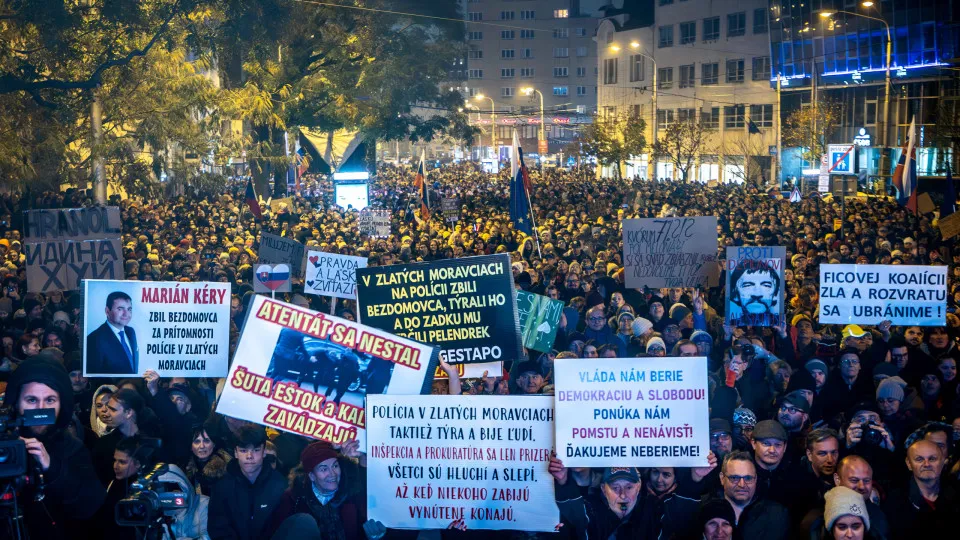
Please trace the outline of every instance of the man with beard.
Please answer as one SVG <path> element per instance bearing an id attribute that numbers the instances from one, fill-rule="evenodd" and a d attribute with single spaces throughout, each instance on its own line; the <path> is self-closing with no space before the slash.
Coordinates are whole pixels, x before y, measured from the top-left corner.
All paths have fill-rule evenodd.
<path id="1" fill-rule="evenodd" d="M 803 450 L 806 440 L 809 418 L 810 405 L 806 398 L 798 390 L 785 395 L 777 412 L 777 420 L 786 430 L 788 437 L 788 450 L 787 463 L 797 463 L 802 456 Z"/>
<path id="2" fill-rule="evenodd" d="M 936 364 L 933 358 L 924 350 L 923 345 L 924 331 L 922 327 L 918 326 L 909 326 L 904 329 L 903 334 L 903 339 L 906 343 L 908 354 L 908 360 L 905 368 L 901 369 L 900 375 L 909 385 L 914 387 L 918 386 L 919 372 L 926 370 L 929 366 Z M 893 349 L 892 342 L 889 348 Z"/>
<path id="3" fill-rule="evenodd" d="M 779 273 L 765 261 L 752 259 L 741 259 L 730 277 L 730 298 L 728 318 L 730 326 L 776 326 L 779 322 L 779 315 L 781 311 L 780 298 L 781 287 Z"/>

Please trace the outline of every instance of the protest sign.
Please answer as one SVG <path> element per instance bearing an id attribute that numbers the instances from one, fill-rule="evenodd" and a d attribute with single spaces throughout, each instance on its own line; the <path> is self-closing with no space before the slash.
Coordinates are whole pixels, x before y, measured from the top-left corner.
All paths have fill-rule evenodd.
<path id="1" fill-rule="evenodd" d="M 265 264 L 258 264 L 255 269 L 253 282 L 254 286 L 254 292 L 262 293 L 287 292 L 291 292 L 291 280 L 290 267 L 286 264 L 269 265 Z"/>
<path id="2" fill-rule="evenodd" d="M 78 290 L 82 279 L 124 279 L 123 255 L 120 242 L 121 226 L 119 207 L 91 207 L 87 208 L 35 210 L 24 211 L 24 236 L 23 243 L 29 292 L 44 292 Z"/>
<path id="3" fill-rule="evenodd" d="M 786 247 L 726 247 L 726 305 L 727 323 L 730 327 L 747 326 L 778 326 L 784 318 L 784 288 L 783 272 L 786 255 Z"/>
<path id="4" fill-rule="evenodd" d="M 933 202 L 931 197 L 929 193 L 920 193 L 917 198 L 917 208 L 918 212 L 922 214 L 927 213 L 932 213 L 936 210 L 936 206 Z"/>
<path id="5" fill-rule="evenodd" d="M 291 277 L 302 277 L 304 270 L 305 249 L 303 244 L 291 239 L 268 233 L 261 233 L 259 248 L 257 252 L 257 263 L 264 264 L 289 264 Z"/>
<path id="6" fill-rule="evenodd" d="M 553 399 L 547 396 L 370 396 L 367 400 L 368 435 L 367 456 L 367 517 L 380 521 L 388 528 L 444 529 L 453 521 L 463 518 L 468 530 L 497 530 L 552 531 L 559 522 L 559 511 L 555 502 L 554 483 L 548 469 L 553 442 Z"/>
<path id="7" fill-rule="evenodd" d="M 652 288 L 718 286 L 720 269 L 717 260 L 717 218 L 713 216 L 701 217 L 623 219 L 623 235 L 626 288 L 641 288 L 645 286 Z"/>
<path id="8" fill-rule="evenodd" d="M 391 227 L 390 223 L 391 219 L 390 211 L 386 209 L 375 209 L 367 207 L 360 211 L 358 218 L 358 230 L 361 235 L 367 235 L 373 237 L 388 237 L 391 231 Z"/>
<path id="9" fill-rule="evenodd" d="M 940 219 L 938 223 L 938 226 L 941 232 L 942 238 L 945 240 L 952 238 L 960 233 L 960 212 L 956 212 Z"/>
<path id="10" fill-rule="evenodd" d="M 441 208 L 446 222 L 458 222 L 460 213 L 459 198 L 443 198 L 441 201 Z"/>
<path id="11" fill-rule="evenodd" d="M 888 319 L 894 325 L 945 326 L 946 322 L 947 276 L 948 266 L 870 265 L 838 264 L 821 264 L 820 269 L 820 302 L 819 321 L 823 324 L 859 324 L 874 325 Z"/>
<path id="12" fill-rule="evenodd" d="M 363 449 L 365 444 L 365 427 L 364 396 L 371 394 L 407 394 L 429 393 L 437 360 L 436 349 L 349 321 L 257 295 L 252 300 L 226 383 L 218 403 L 216 412 L 296 434 L 337 443 L 357 439 Z"/>
<path id="13" fill-rule="evenodd" d="M 287 198 L 271 199 L 269 204 L 271 211 L 275 214 L 279 212 L 284 205 L 288 210 L 292 210 L 293 204 L 293 197 L 285 197 Z"/>
<path id="14" fill-rule="evenodd" d="M 340 298 L 356 299 L 356 269 L 367 267 L 367 258 L 328 253 L 317 251 L 309 251 L 307 258 L 307 265 L 305 275 L 304 289 L 306 293 L 329 296 Z"/>
<path id="15" fill-rule="evenodd" d="M 230 316 L 230 283 L 113 281 L 109 280 L 84 280 L 84 375 L 99 377 L 118 377 L 143 374 L 148 370 L 154 370 L 162 377 L 223 377 L 227 374 L 229 351 Z"/>
<path id="16" fill-rule="evenodd" d="M 555 359 L 556 450 L 566 467 L 653 466 L 694 467 L 707 465 L 708 454 L 710 450 L 707 359 L 703 357 L 594 359 L 588 363 L 575 359 Z"/>
<path id="17" fill-rule="evenodd" d="M 522 356 L 517 307 L 509 255 L 501 254 L 439 261 L 428 263 L 362 268 L 357 270 L 357 283 L 359 319 L 366 324 L 418 341 L 441 346 L 440 358 L 449 363 L 499 362 L 516 360 Z"/>
<path id="18" fill-rule="evenodd" d="M 503 362 L 487 362 L 489 363 L 453 364 L 457 371 L 458 375 L 461 379 L 466 378 L 482 378 L 486 373 L 488 377 L 501 377 L 503 373 Z M 448 379 L 446 373 L 438 366 L 435 372 L 434 378 L 441 380 Z"/>
<path id="19" fill-rule="evenodd" d="M 553 346 L 564 304 L 559 301 L 543 296 L 522 291 L 517 291 L 517 303 L 520 327 L 522 332 L 524 347 L 542 352 L 549 352 Z"/>

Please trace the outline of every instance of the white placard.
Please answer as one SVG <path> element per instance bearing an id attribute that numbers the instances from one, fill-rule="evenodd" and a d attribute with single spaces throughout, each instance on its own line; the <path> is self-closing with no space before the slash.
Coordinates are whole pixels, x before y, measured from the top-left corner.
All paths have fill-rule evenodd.
<path id="1" fill-rule="evenodd" d="M 888 320 L 897 325 L 942 326 L 946 325 L 947 276 L 948 266 L 822 264 L 820 268 L 820 298 L 819 323 L 873 325 Z"/>
<path id="2" fill-rule="evenodd" d="M 305 293 L 339 298 L 356 299 L 356 269 L 367 267 L 367 258 L 336 254 L 317 251 L 309 251 L 307 261 L 304 288 Z"/>

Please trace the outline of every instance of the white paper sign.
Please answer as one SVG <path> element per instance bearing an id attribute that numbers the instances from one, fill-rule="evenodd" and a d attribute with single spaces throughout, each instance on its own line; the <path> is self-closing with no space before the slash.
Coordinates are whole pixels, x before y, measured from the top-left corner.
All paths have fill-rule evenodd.
<path id="1" fill-rule="evenodd" d="M 889 319 L 894 325 L 943 326 L 946 322 L 947 278 L 948 266 L 823 264 L 820 268 L 820 302 L 819 319 L 820 323 L 873 325 Z"/>
<path id="2" fill-rule="evenodd" d="M 709 449 L 709 413 L 707 383 L 707 359 L 703 357 L 594 359 L 587 363 L 580 359 L 555 359 L 556 446 L 558 455 L 566 467 L 655 466 L 672 466 L 683 467 L 706 466 Z"/>
<path id="3" fill-rule="evenodd" d="M 368 518 L 381 521 L 388 528 L 445 529 L 453 521 L 463 518 L 468 529 L 552 531 L 559 522 L 559 511 L 555 503 L 554 482 L 548 468 L 553 442 L 553 398 L 548 396 L 395 396 L 367 395 L 367 500 Z"/>
<path id="4" fill-rule="evenodd" d="M 367 258 L 336 254 L 317 251 L 310 251 L 307 257 L 306 273 L 304 287 L 305 293 L 339 298 L 356 299 L 356 269 L 367 267 Z"/>

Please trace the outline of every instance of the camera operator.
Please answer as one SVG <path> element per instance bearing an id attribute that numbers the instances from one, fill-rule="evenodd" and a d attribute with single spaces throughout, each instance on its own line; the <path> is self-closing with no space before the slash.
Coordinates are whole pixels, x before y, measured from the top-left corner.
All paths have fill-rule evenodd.
<path id="1" fill-rule="evenodd" d="M 870 464 L 874 471 L 874 477 L 879 481 L 889 483 L 892 479 L 893 465 L 895 461 L 895 444 L 881 417 L 880 412 L 873 401 L 863 401 L 851 408 L 846 415 L 850 422 L 843 431 L 845 443 L 841 451 L 841 456 L 854 455 L 861 456 Z"/>
<path id="2" fill-rule="evenodd" d="M 26 427 L 21 429 L 20 435 L 30 456 L 29 466 L 42 474 L 42 483 L 31 485 L 19 496 L 18 503 L 23 509 L 24 521 L 31 537 L 48 540 L 82 537 L 82 528 L 70 525 L 91 518 L 104 501 L 105 491 L 95 474 L 89 453 L 80 441 L 68 433 L 66 427 L 70 422 L 73 409 L 73 392 L 68 374 L 57 360 L 44 352 L 22 363 L 9 379 L 3 406 L 12 408 L 13 415 L 20 416 L 27 410 L 53 408 L 57 417 L 53 425 Z M 38 495 L 38 489 L 42 489 L 42 500 Z"/>

